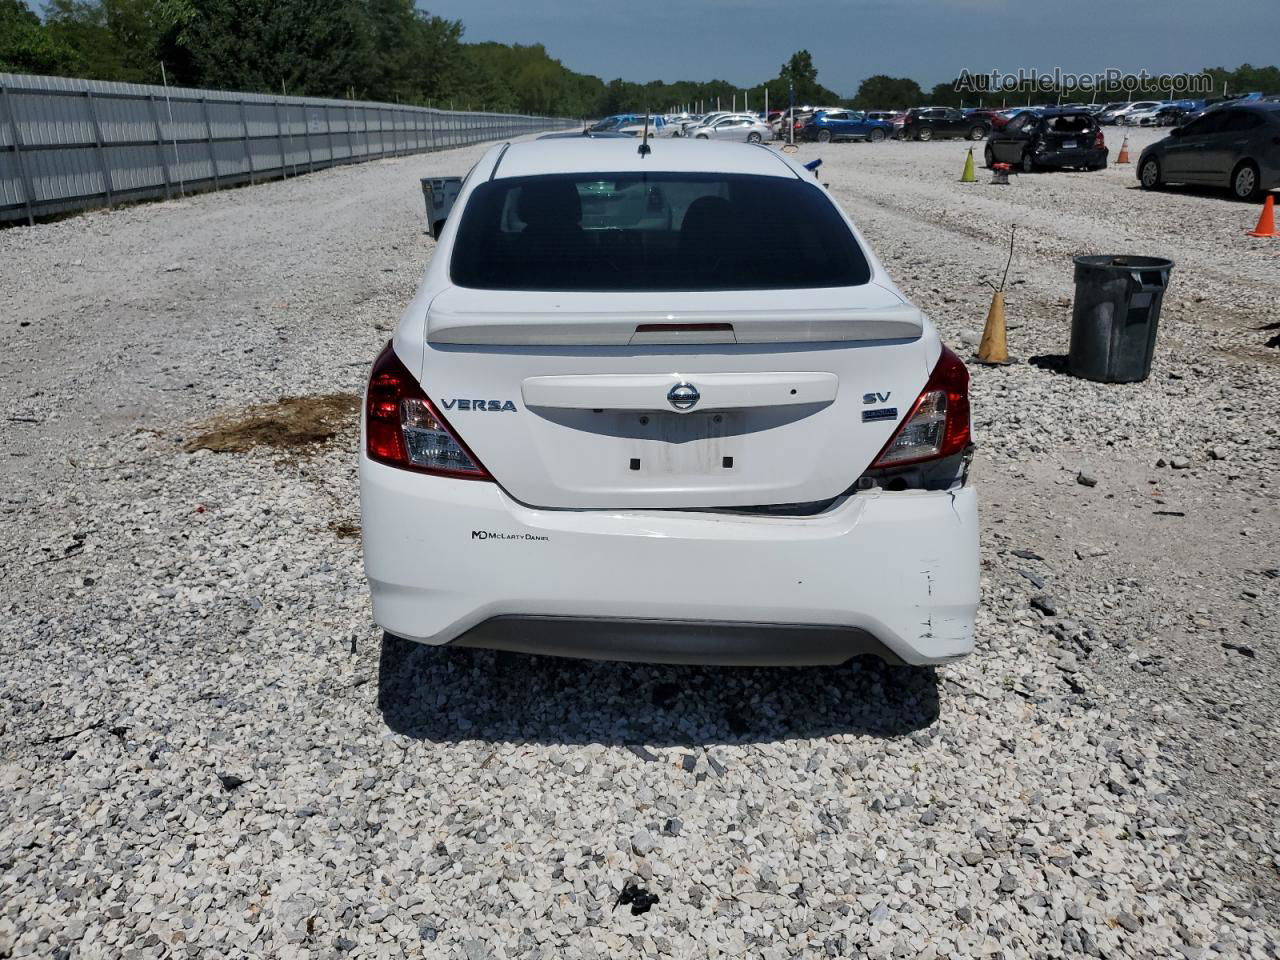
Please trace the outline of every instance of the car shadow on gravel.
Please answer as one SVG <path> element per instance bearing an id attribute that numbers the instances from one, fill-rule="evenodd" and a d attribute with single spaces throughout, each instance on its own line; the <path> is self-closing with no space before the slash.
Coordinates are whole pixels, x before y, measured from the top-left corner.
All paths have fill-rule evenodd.
<path id="1" fill-rule="evenodd" d="M 860 658 L 840 667 L 772 668 L 734 668 L 597 662 L 450 648 L 432 648 L 391 637 L 382 642 L 377 703 L 389 728 L 398 734 L 434 742 L 468 740 L 637 746 L 687 746 L 774 741 L 848 734 L 898 738 L 931 726 L 939 716 L 938 676 L 932 668 L 889 667 L 874 657 Z"/>

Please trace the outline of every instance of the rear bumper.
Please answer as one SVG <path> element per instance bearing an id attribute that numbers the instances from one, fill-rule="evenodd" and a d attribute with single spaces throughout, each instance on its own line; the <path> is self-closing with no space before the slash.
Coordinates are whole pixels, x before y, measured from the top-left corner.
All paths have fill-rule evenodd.
<path id="1" fill-rule="evenodd" d="M 893 651 L 867 632 L 856 628 L 817 625 L 627 618 L 501 616 L 484 621 L 450 643 L 455 646 L 590 659 L 647 662 L 715 664 L 746 666 L 805 665 L 835 665 L 858 655 L 871 654 L 896 665 L 903 662 Z"/>
<path id="2" fill-rule="evenodd" d="M 1052 167 L 1075 166 L 1096 166 L 1105 164 L 1108 158 L 1108 148 L 1082 150 L 1048 150 L 1038 154 L 1034 154 L 1036 162 L 1041 166 Z"/>
<path id="3" fill-rule="evenodd" d="M 377 623 L 392 634 L 430 644 L 450 643 L 574 656 L 655 661 L 763 664 L 836 663 L 865 652 L 912 664 L 942 663 L 972 652 L 978 593 L 977 501 L 972 487 L 949 492 L 860 492 L 820 516 L 799 518 L 650 510 L 539 510 L 514 502 L 494 483 L 427 477 L 372 462 L 362 455 L 360 469 L 365 564 Z"/>

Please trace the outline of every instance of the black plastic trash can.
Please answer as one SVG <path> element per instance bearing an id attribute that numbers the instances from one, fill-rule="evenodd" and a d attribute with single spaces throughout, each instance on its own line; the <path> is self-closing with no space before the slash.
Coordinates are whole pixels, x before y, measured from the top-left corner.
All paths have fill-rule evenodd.
<path id="1" fill-rule="evenodd" d="M 438 239 L 450 211 L 460 193 L 462 181 L 462 177 L 444 177 L 442 178 L 423 178 L 421 182 L 426 209 L 427 229 L 434 239 Z"/>
<path id="2" fill-rule="evenodd" d="M 1150 257 L 1105 255 L 1075 257 L 1075 296 L 1068 367 L 1073 375 L 1100 382 L 1134 382 L 1146 379 L 1150 372 L 1163 296 L 1174 264 L 1170 260 Z"/>

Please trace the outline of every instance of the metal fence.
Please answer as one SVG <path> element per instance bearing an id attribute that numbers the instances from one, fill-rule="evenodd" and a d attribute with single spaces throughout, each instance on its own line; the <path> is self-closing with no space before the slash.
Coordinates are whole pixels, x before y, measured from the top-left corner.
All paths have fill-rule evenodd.
<path id="1" fill-rule="evenodd" d="M 34 218 L 56 213 L 295 175 L 340 164 L 455 147 L 574 125 L 575 121 L 562 118 L 452 111 L 376 103 L 150 86 L 0 73 L 0 221 Z"/>

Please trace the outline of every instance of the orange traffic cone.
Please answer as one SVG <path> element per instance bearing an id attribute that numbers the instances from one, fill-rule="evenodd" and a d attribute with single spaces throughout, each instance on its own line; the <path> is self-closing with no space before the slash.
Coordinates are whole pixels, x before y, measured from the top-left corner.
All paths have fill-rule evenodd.
<path id="1" fill-rule="evenodd" d="M 1128 137 L 1126 133 L 1123 140 L 1116 162 L 1118 164 L 1128 164 L 1130 160 L 1128 149 Z"/>
<path id="2" fill-rule="evenodd" d="M 1258 237 L 1280 237 L 1276 229 L 1274 212 L 1275 204 L 1275 196 L 1271 194 L 1267 196 L 1261 215 L 1254 230 L 1249 232 L 1248 235 Z"/>

